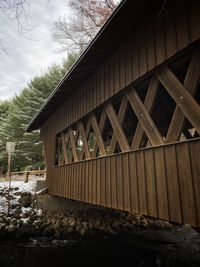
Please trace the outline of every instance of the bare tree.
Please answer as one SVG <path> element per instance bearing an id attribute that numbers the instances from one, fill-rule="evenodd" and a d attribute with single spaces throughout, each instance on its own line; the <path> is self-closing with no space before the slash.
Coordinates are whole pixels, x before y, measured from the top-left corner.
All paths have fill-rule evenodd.
<path id="1" fill-rule="evenodd" d="M 24 26 L 27 22 L 27 18 L 29 14 L 29 3 L 26 1 L 28 0 L 0 0 L 0 13 L 7 17 L 8 19 L 12 20 L 17 23 L 18 30 L 19 32 L 23 32 L 26 30 Z M 1 31 L 0 34 L 0 50 L 1 50 L 6 53 L 6 44 L 5 46 L 6 40 L 6 35 L 5 33 Z"/>
<path id="2" fill-rule="evenodd" d="M 52 33 L 53 39 L 58 43 L 60 47 L 59 51 L 83 50 L 90 41 L 91 41 L 114 10 L 116 6 L 119 1 L 113 0 L 78 0 L 74 1 L 72 0 L 68 0 L 68 5 L 72 12 L 73 16 L 68 17 L 64 16 L 55 21 L 53 26 Z"/>

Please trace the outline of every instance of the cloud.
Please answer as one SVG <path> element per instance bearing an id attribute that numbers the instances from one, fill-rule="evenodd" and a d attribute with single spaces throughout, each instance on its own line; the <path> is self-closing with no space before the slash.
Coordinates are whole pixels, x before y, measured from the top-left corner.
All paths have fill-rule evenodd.
<path id="1" fill-rule="evenodd" d="M 47 1 L 36 0 L 31 2 L 30 9 L 29 25 L 32 25 L 30 30 L 23 34 L 19 32 L 15 23 L 2 15 L 0 17 L 1 32 L 4 32 L 4 39 L 6 36 L 5 45 L 7 50 L 8 56 L 4 53 L 0 51 L 0 100 L 8 99 L 21 91 L 33 77 L 40 74 L 51 65 L 55 63 L 60 64 L 66 55 L 56 53 L 56 45 L 52 39 L 50 30 L 54 21 L 59 17 L 68 12 L 66 5 L 66 0 L 52 1 Z"/>

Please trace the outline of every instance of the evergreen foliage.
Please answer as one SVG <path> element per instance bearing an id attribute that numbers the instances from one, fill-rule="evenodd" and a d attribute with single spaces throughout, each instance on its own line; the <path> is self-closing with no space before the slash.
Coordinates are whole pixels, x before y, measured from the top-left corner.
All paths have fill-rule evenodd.
<path id="1" fill-rule="evenodd" d="M 28 166 L 36 167 L 35 168 L 43 166 L 42 144 L 40 140 L 39 130 L 29 133 L 26 132 L 26 128 L 32 119 L 53 90 L 57 85 L 76 60 L 78 58 L 78 54 L 70 54 L 67 59 L 63 62 L 62 66 L 54 65 L 49 68 L 44 75 L 33 78 L 27 86 L 27 87 L 22 90 L 20 94 L 15 96 L 9 101 L 0 102 L 0 165 L 6 172 L 7 158 L 5 150 L 6 142 L 9 141 L 16 142 L 16 149 L 13 159 L 12 170 L 19 169 L 23 170 Z"/>

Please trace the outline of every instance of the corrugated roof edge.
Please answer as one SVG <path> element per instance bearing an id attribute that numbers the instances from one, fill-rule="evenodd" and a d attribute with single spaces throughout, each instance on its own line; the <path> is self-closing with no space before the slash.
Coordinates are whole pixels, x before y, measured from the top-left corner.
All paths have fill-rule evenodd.
<path id="1" fill-rule="evenodd" d="M 107 26 L 116 15 L 121 8 L 127 1 L 128 0 L 122 0 L 118 6 L 116 8 L 112 14 L 107 20 L 103 26 L 96 35 L 91 41 L 83 52 L 78 59 L 72 66 L 68 72 L 67 72 L 63 78 L 52 92 L 44 103 L 33 118 L 30 122 L 26 129 L 27 133 L 28 132 L 32 131 L 31 127 L 39 115 L 40 114 L 41 114 L 44 109 L 48 104 L 49 102 L 59 89 L 62 85 L 68 78 L 74 70 L 79 64 L 87 53 L 97 40 L 102 33 L 106 28 Z M 39 128 L 38 126 L 37 130 Z M 34 130 L 36 130 L 35 128 Z"/>

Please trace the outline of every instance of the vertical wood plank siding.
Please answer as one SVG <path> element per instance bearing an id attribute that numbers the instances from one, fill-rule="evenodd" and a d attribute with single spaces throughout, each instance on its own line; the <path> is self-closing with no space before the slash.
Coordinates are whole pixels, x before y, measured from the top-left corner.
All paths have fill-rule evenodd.
<path id="1" fill-rule="evenodd" d="M 137 213 L 168 220 L 179 223 L 189 224 L 200 227 L 200 169 L 199 165 L 200 159 L 200 138 L 185 142 L 181 142 L 173 144 L 117 154 L 65 165 L 54 167 L 54 177 L 53 183 L 50 187 L 50 194 L 92 203 Z"/>
<path id="2" fill-rule="evenodd" d="M 132 31 L 132 35 L 105 59 L 88 79 L 84 81 L 80 88 L 73 92 L 63 105 L 59 107 L 43 125 L 41 129 L 41 137 L 44 142 L 45 157 L 47 165 L 47 177 L 50 194 L 70 198 L 134 212 L 138 212 L 148 215 L 162 218 L 181 223 L 188 223 L 200 227 L 200 139 L 196 140 L 164 146 L 118 154 L 70 164 L 62 166 L 54 167 L 55 159 L 56 134 L 81 118 L 102 104 L 111 97 L 133 82 L 200 38 L 200 1 L 181 1 L 177 0 L 173 3 L 167 1 L 167 12 L 163 12 L 161 16 L 154 21 L 150 19 Z"/>
<path id="3" fill-rule="evenodd" d="M 115 94 L 117 93 L 130 83 L 134 81 L 164 61 L 196 40 L 200 38 L 200 1 L 189 1 L 186 5 L 185 0 L 176 8 L 181 7 L 177 16 L 173 6 L 167 6 L 168 12 L 164 12 L 155 22 L 148 21 L 138 29 L 133 31 L 133 35 L 128 38 L 122 45 L 110 54 L 107 58 L 88 79 L 83 82 L 82 86 L 71 95 L 66 101 L 46 122 L 42 127 L 45 128 L 50 127 L 52 131 L 57 132 L 61 131 L 66 127 L 79 119 L 100 105 Z"/>

